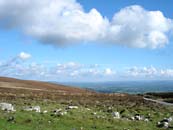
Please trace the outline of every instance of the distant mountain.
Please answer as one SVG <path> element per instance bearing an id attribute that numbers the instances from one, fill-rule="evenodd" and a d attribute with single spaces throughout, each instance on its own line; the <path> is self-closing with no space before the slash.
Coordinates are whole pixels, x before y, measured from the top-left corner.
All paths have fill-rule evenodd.
<path id="1" fill-rule="evenodd" d="M 127 93 L 134 94 L 139 93 L 156 92 L 173 92 L 173 81 L 167 80 L 163 80 L 165 81 L 125 81 L 107 82 L 92 82 L 94 83 L 86 82 L 80 82 L 82 83 L 76 82 L 69 82 L 61 83 L 61 84 L 73 86 L 76 86 L 80 88 L 86 88 L 84 89 L 94 90 L 98 92 L 111 93 Z"/>

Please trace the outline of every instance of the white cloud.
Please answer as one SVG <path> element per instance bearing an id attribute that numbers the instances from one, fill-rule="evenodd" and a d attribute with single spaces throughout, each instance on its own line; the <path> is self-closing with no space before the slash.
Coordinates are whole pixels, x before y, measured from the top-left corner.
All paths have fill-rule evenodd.
<path id="1" fill-rule="evenodd" d="M 27 59 L 31 58 L 31 54 L 25 52 L 21 52 L 18 56 L 19 58 L 23 60 L 27 60 Z"/>
<path id="2" fill-rule="evenodd" d="M 49 65 L 49 63 L 45 63 L 41 64 L 34 62 L 30 63 L 28 62 L 24 62 L 23 58 L 28 60 L 29 56 L 23 56 L 19 57 L 19 55 L 15 56 L 9 60 L 5 61 L 0 61 L 0 76 L 14 77 L 19 78 L 29 79 L 40 80 L 61 81 L 103 81 L 110 80 L 108 81 L 115 80 L 138 80 L 140 79 L 145 80 L 160 79 L 158 80 L 169 79 L 173 79 L 173 69 L 169 68 L 157 68 L 153 66 L 145 67 L 136 67 L 136 66 L 121 70 L 116 70 L 113 68 L 107 66 L 109 65 L 91 64 L 84 64 L 73 62 L 61 63 Z M 23 53 L 26 54 L 28 53 Z"/>
<path id="3" fill-rule="evenodd" d="M 107 69 L 103 68 L 99 68 L 101 67 L 97 64 L 89 65 L 81 64 L 73 62 L 67 62 L 69 63 L 59 64 L 56 66 L 52 68 L 52 71 L 51 69 L 53 75 L 62 75 L 68 77 L 79 78 L 83 77 L 82 78 L 100 77 L 106 76 L 113 75 L 113 73 L 112 69 L 108 68 Z"/>
<path id="4" fill-rule="evenodd" d="M 164 16 L 161 11 L 148 11 L 141 7 L 142 6 L 135 5 L 131 6 L 121 9 L 120 12 L 116 13 L 113 18 L 111 25 L 109 34 L 111 41 L 111 42 L 116 43 L 124 44 L 126 46 L 140 48 L 154 48 L 166 46 L 164 45 L 168 43 L 168 39 L 167 32 L 169 32 L 172 28 L 172 20 L 165 17 Z"/>
<path id="5" fill-rule="evenodd" d="M 19 55 L 11 59 L 3 62 L 0 62 L 0 76 L 12 77 L 26 79 L 42 80 L 59 81 L 93 81 L 99 80 L 103 78 L 106 79 L 114 75 L 112 74 L 111 76 L 110 74 L 112 71 L 112 69 L 105 69 L 105 67 L 104 66 L 100 67 L 101 66 L 97 64 L 90 65 L 82 64 L 74 62 L 60 63 L 51 65 L 51 66 L 45 63 L 41 64 L 35 62 L 29 63 L 31 62 L 24 62 L 23 58 L 24 59 L 30 58 L 27 56 L 23 56 L 23 55 L 19 57 Z"/>
<path id="6" fill-rule="evenodd" d="M 105 17 L 100 14 L 95 8 L 91 9 L 89 12 L 85 12 L 82 6 L 75 0 L 41 0 L 43 1 L 35 0 L 12 0 L 0 0 L 0 18 L 2 27 L 11 28 L 20 28 L 22 32 L 33 37 L 39 41 L 47 44 L 60 45 L 76 43 L 83 42 L 88 42 L 92 41 L 109 43 L 131 47 L 142 48 L 156 48 L 165 46 L 169 40 L 168 34 L 172 28 L 172 20 L 167 18 L 159 11 L 148 11 L 137 5 L 127 7 L 122 9 L 118 12 L 116 12 L 113 18 L 109 20 Z"/>
<path id="7" fill-rule="evenodd" d="M 81 64 L 73 62 L 69 62 L 67 63 L 61 64 L 57 64 L 57 67 L 55 67 L 59 70 L 72 70 L 81 68 L 83 66 Z"/>
<path id="8" fill-rule="evenodd" d="M 112 69 L 108 68 L 107 67 L 104 71 L 105 75 L 113 75 L 114 73 Z"/>
<path id="9" fill-rule="evenodd" d="M 167 69 L 163 70 L 160 70 L 160 72 L 162 76 L 173 77 L 173 69 Z"/>
<path id="10" fill-rule="evenodd" d="M 134 76 L 137 77 L 149 77 L 150 78 L 154 76 L 158 75 L 158 70 L 152 66 L 150 67 L 145 67 L 141 68 L 134 66 L 136 67 L 129 68 L 127 71 L 128 75 Z"/>
<path id="11" fill-rule="evenodd" d="M 60 45 L 60 44 L 77 42 L 82 41 L 90 41 L 95 40 L 103 35 L 103 31 L 99 31 L 104 29 L 106 23 L 107 25 L 107 20 L 103 18 L 99 12 L 95 9 L 93 9 L 87 13 L 85 13 L 81 5 L 74 0 L 56 0 L 52 1 L 48 0 L 44 0 L 40 1 L 36 0 L 24 0 L 26 1 L 18 0 L 12 0 L 14 1 L 6 0 L 1 0 L 0 5 L 1 10 L 0 11 L 0 16 L 1 20 L 9 19 L 6 25 L 12 27 L 20 27 L 25 33 L 30 35 L 34 37 L 40 41 L 46 43 L 52 43 Z"/>
<path id="12" fill-rule="evenodd" d="M 167 79 L 173 79 L 173 69 L 169 68 L 164 69 L 162 68 L 157 68 L 152 66 L 148 67 L 131 67 L 127 69 L 121 70 L 116 70 L 113 68 L 103 65 L 95 64 L 91 65 L 82 64 L 74 62 L 61 63 L 57 64 L 52 64 L 51 66 L 47 63 L 39 64 L 34 62 L 32 63 L 25 62 L 21 60 L 18 56 L 6 61 L 0 62 L 0 76 L 14 77 L 18 78 L 29 79 L 39 80 L 56 81 L 100 81 L 129 80 L 127 79 L 133 80 L 137 80 L 141 79 L 143 80 L 162 79 L 160 80 Z"/>
<path id="13" fill-rule="evenodd" d="M 152 66 L 150 67 L 134 67 L 127 69 L 126 73 L 125 74 L 126 76 L 130 78 L 131 76 L 131 78 L 133 77 L 135 79 L 169 79 L 171 78 L 172 80 L 173 76 L 173 69 L 162 69 L 156 68 Z"/>

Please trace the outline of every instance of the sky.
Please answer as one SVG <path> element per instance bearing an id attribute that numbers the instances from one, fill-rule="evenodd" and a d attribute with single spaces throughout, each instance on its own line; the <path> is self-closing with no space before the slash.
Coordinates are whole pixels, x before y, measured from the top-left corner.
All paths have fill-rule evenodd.
<path id="1" fill-rule="evenodd" d="M 173 80 L 173 22 L 173 1 L 169 0 L 165 1 L 161 0 L 105 0 L 102 1 L 98 0 L 41 0 L 0 0 L 0 76 L 11 77 L 23 79 L 28 79 L 49 81 L 66 82 L 70 81 L 79 82 L 86 82 L 130 80 Z"/>

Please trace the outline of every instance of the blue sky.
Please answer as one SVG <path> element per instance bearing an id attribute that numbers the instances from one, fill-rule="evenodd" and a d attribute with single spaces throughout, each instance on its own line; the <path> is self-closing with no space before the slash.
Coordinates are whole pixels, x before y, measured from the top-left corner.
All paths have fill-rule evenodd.
<path id="1" fill-rule="evenodd" d="M 173 22 L 173 8 L 170 6 L 173 5 L 173 1 L 169 0 L 165 1 L 161 0 L 111 0 L 102 2 L 99 0 L 80 0 L 76 1 L 72 0 L 55 0 L 54 3 L 47 0 L 43 0 L 43 3 L 37 2 L 33 0 L 28 0 L 22 4 L 16 0 L 14 2 L 2 0 L 1 6 L 0 15 L 0 75 L 25 79 L 47 80 L 64 81 L 100 81 L 133 80 L 173 79 L 173 62 L 172 58 L 173 42 L 172 38 Z M 38 13 L 34 12 L 39 9 Z"/>

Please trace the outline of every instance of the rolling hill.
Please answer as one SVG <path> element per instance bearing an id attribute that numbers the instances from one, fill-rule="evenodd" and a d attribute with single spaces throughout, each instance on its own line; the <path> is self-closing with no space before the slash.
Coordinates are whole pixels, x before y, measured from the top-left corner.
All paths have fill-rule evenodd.
<path id="1" fill-rule="evenodd" d="M 118 93 L 111 94 L 99 93 L 92 91 L 84 89 L 62 85 L 46 82 L 37 81 L 29 80 L 23 80 L 11 78 L 4 77 L 0 77 L 0 95 L 1 99 L 9 100 L 22 99 L 30 99 L 34 100 L 38 99 L 40 100 L 44 99 L 48 99 L 56 101 L 60 101 L 63 100 L 68 101 L 72 100 L 84 104 L 95 104 L 96 101 L 103 102 L 109 105 L 112 104 L 127 103 L 127 104 L 131 102 L 139 102 L 139 103 L 143 102 L 143 98 L 141 96 L 133 95 Z"/>
<path id="2" fill-rule="evenodd" d="M 77 88 L 63 85 L 60 85 L 52 83 L 38 81 L 28 80 L 23 80 L 12 78 L 4 77 L 0 77 L 0 95 L 1 97 L 12 98 L 50 98 L 52 99 L 57 98 L 61 96 L 70 95 L 86 95 L 95 93 L 84 89 Z"/>
<path id="3" fill-rule="evenodd" d="M 11 89 L 9 88 L 22 89 L 32 90 L 35 91 L 33 90 L 44 91 L 62 92 L 69 93 L 82 93 L 86 92 L 85 90 L 77 88 L 64 86 L 65 85 L 59 85 L 51 83 L 38 81 L 28 80 L 22 80 L 11 78 L 4 77 L 0 77 L 0 88 L 7 88 Z"/>
<path id="4" fill-rule="evenodd" d="M 95 129 L 102 130 L 124 130 L 128 129 L 132 130 L 140 130 L 138 129 L 147 130 L 162 130 L 155 124 L 166 117 L 172 117 L 172 106 L 165 106 L 149 100 L 144 100 L 143 95 L 134 95 L 118 93 L 107 94 L 94 92 L 87 90 L 74 87 L 67 86 L 51 83 L 38 81 L 28 80 L 22 80 L 11 78 L 4 77 L 0 77 L 0 102 L 1 106 L 0 115 L 0 128 L 7 130 L 47 130 L 53 130 L 57 129 L 62 130 L 82 130 L 86 129 L 91 130 Z M 1 108 L 3 104 L 8 105 L 15 107 L 15 111 L 8 112 L 7 110 Z M 30 108 L 39 108 L 41 112 L 34 111 L 30 111 Z M 169 123 L 169 127 L 172 128 L 173 124 Z M 141 116 L 140 120 L 137 119 Z"/>

